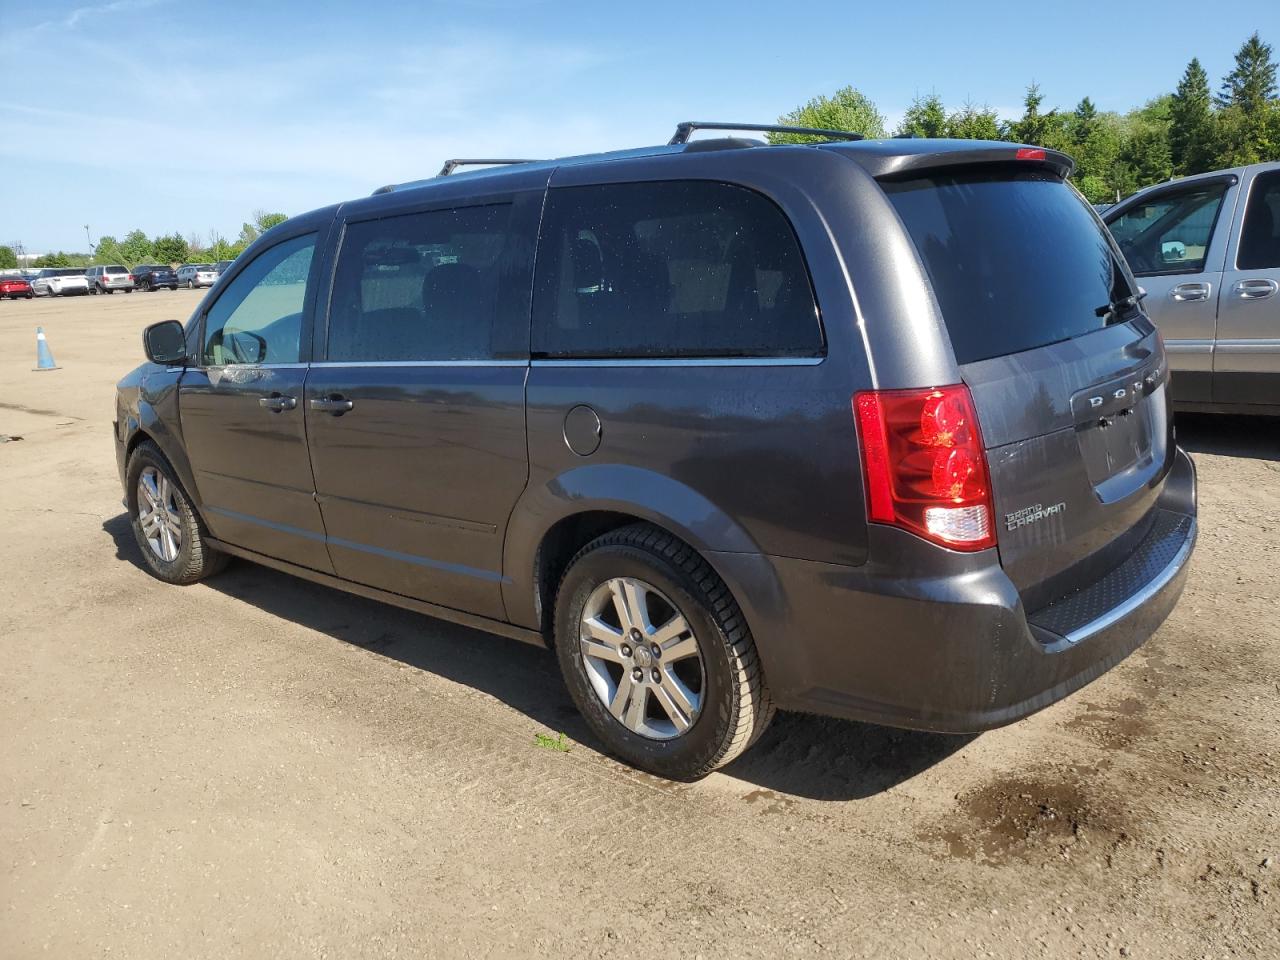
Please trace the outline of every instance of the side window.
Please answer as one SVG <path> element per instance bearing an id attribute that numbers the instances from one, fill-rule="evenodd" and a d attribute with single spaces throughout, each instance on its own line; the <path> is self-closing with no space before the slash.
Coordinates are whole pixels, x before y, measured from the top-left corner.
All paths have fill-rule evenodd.
<path id="1" fill-rule="evenodd" d="M 208 367 L 229 364 L 280 363 L 299 363 L 302 314 L 308 278 L 316 244 L 316 234 L 308 234 L 282 242 L 264 251 L 242 270 L 208 310 L 205 320 L 201 362 Z"/>
<path id="2" fill-rule="evenodd" d="M 809 276 L 795 235 L 785 216 L 770 200 L 746 188 L 706 181 L 671 181 L 551 189 L 539 244 L 532 339 L 535 356 L 605 358 L 621 357 L 660 358 L 782 356 L 817 356 L 823 352 L 823 338 Z"/>
<path id="3" fill-rule="evenodd" d="M 1256 270 L 1280 267 L 1280 171 L 1259 174 L 1253 182 L 1245 213 L 1237 260 L 1237 270 Z"/>
<path id="4" fill-rule="evenodd" d="M 333 362 L 480 360 L 513 355 L 527 351 L 527 323 L 533 238 L 522 238 L 513 228 L 514 205 L 508 202 L 469 207 L 429 211 L 347 224 L 338 259 L 330 304 L 326 358 Z M 518 316 L 518 325 L 501 322 Z"/>
<path id="5" fill-rule="evenodd" d="M 1194 186 L 1177 192 L 1165 192 L 1133 207 L 1108 224 L 1136 276 L 1176 273 L 1196 273 L 1202 271 L 1227 184 L 1216 183 Z"/>

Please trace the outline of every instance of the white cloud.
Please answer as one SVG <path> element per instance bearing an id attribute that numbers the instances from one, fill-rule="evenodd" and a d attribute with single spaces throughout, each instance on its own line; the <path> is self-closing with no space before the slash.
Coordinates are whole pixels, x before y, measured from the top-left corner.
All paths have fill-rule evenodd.
<path id="1" fill-rule="evenodd" d="M 427 43 L 390 44 L 381 36 L 323 51 L 301 44 L 290 50 L 269 37 L 247 37 L 241 47 L 210 52 L 202 37 L 177 34 L 166 44 L 134 45 L 99 39 L 80 28 L 56 45 L 27 45 L 17 55 L 22 85 L 9 109 L 0 155 L 27 180 L 58 180 L 41 205 L 23 199 L 11 214 L 37 226 L 22 228 L 30 240 L 49 246 L 74 246 L 87 219 L 103 232 L 119 232 L 137 225 L 148 232 L 217 228 L 230 235 L 254 206 L 295 212 L 364 194 L 380 185 L 431 176 L 447 157 L 486 155 L 557 156 L 625 144 L 627 118 L 569 110 L 547 117 L 548 93 L 578 82 L 606 62 L 600 53 L 566 44 L 523 42 L 508 36 L 453 32 Z M 147 183 L 143 203 L 124 204 L 133 183 Z"/>
<path id="2" fill-rule="evenodd" d="M 84 6 L 72 9 L 64 15 L 43 20 L 24 28 L 13 31 L 8 34 L 8 39 L 16 45 L 31 39 L 37 34 L 56 29 L 66 29 L 75 28 L 85 21 L 119 14 L 123 14 L 169 2 L 169 0 L 114 0 L 110 2 L 91 6 Z M 122 35 L 128 32 L 121 30 Z"/>

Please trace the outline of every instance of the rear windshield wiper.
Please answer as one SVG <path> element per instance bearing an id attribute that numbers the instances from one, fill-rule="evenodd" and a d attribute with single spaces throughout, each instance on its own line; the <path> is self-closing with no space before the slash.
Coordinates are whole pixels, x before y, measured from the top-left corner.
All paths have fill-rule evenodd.
<path id="1" fill-rule="evenodd" d="M 1095 315 L 1101 318 L 1105 318 L 1108 325 L 1121 321 L 1121 316 L 1125 311 L 1134 310 L 1146 295 L 1146 291 L 1142 290 L 1138 293 L 1130 296 L 1111 301 L 1094 309 Z"/>

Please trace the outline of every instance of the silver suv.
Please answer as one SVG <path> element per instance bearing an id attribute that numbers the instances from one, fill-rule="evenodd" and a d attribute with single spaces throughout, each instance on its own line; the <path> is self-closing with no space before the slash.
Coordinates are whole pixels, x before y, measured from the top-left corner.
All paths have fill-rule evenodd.
<path id="1" fill-rule="evenodd" d="M 89 292 L 93 294 L 108 293 L 113 293 L 120 290 L 130 293 L 135 289 L 135 281 L 131 273 L 126 267 L 116 265 L 90 267 L 86 272 L 85 276 L 89 284 Z"/>

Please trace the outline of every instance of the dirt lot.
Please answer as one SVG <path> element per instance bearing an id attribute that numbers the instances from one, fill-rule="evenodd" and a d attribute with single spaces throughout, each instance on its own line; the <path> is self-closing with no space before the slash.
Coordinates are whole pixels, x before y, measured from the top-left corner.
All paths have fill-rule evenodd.
<path id="1" fill-rule="evenodd" d="M 1200 466 L 1202 535 L 1183 602 L 1157 636 L 1119 668 L 1063 703 L 1012 727 L 970 739 L 927 735 L 786 715 L 745 759 L 697 785 L 669 785 L 624 768 L 597 752 L 571 708 L 548 653 L 319 588 L 245 563 L 192 588 L 166 587 L 142 572 L 121 506 L 110 436 L 113 381 L 140 360 L 139 330 L 149 321 L 188 315 L 200 295 L 180 292 L 0 304 L 0 434 L 23 436 L 0 451 L 0 957 L 516 956 L 559 957 L 998 956 L 1277 957 L 1280 941 L 1280 432 L 1275 421 L 1184 419 L 1178 433 Z M 33 373 L 35 325 L 43 323 L 61 371 Z M 563 730 L 573 745 L 567 753 L 536 746 L 535 734 Z"/>

